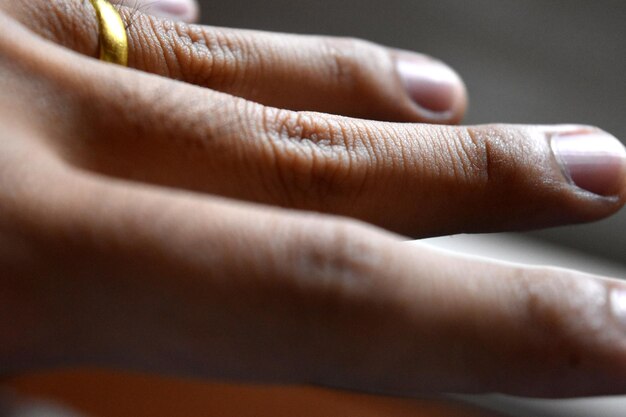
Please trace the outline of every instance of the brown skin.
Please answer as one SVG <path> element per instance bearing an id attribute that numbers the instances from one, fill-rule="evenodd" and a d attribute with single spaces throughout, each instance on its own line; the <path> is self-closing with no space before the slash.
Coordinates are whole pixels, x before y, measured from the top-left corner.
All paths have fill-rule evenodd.
<path id="1" fill-rule="evenodd" d="M 599 219 L 620 209 L 626 196 L 623 183 L 615 185 L 616 197 L 598 197 L 566 183 L 549 151 L 545 134 L 560 127 L 492 126 L 462 127 L 391 123 L 270 107 L 280 106 L 372 118 L 426 122 L 407 98 L 391 64 L 395 52 L 359 41 L 263 34 L 184 25 L 141 16 L 130 25 L 131 63 L 138 71 L 104 64 L 92 58 L 97 53 L 96 22 L 89 4 L 73 0 L 0 1 L 0 267 L 0 368 L 4 373 L 68 365 L 101 365 L 169 374 L 286 383 L 307 383 L 373 392 L 413 395 L 425 392 L 501 392 L 547 396 L 623 393 L 626 389 L 626 347 L 621 326 L 608 313 L 607 294 L 618 282 L 568 271 L 503 265 L 452 256 L 421 246 L 405 245 L 402 238 L 364 222 L 416 237 L 466 231 L 519 229 Z M 257 58 L 234 52 L 258 51 L 275 51 Z M 207 47 L 188 46 L 189 40 L 206 40 Z"/>

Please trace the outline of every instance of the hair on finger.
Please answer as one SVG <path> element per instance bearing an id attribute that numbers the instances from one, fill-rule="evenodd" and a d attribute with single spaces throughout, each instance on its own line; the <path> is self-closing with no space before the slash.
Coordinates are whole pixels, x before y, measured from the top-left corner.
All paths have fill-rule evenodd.
<path id="1" fill-rule="evenodd" d="M 160 0 L 155 0 L 151 2 L 142 2 L 139 0 L 123 0 L 118 3 L 121 6 L 127 7 L 130 11 L 128 18 L 125 24 L 126 26 L 126 30 L 129 30 L 134 24 L 137 20 L 141 13 L 145 13 L 154 5 L 160 2 Z"/>
<path id="2" fill-rule="evenodd" d="M 155 0 L 151 2 L 146 2 L 138 0 L 119 0 L 113 1 L 109 0 L 115 8 L 125 7 L 128 11 L 128 16 L 125 20 L 125 29 L 128 30 L 134 25 L 141 13 L 145 13 L 154 5 L 160 2 L 160 0 Z M 90 4 L 90 0 L 83 0 L 83 5 L 86 6 Z"/>

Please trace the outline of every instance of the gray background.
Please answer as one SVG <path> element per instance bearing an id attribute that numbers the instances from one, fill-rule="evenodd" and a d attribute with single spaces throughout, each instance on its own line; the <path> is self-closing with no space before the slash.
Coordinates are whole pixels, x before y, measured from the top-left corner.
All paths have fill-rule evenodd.
<path id="1" fill-rule="evenodd" d="M 214 25 L 292 32 L 356 36 L 388 45 L 428 53 L 450 63 L 464 78 L 469 88 L 471 104 L 466 123 L 508 122 L 519 123 L 580 123 L 598 125 L 622 139 L 626 138 L 626 83 L 624 79 L 626 67 L 626 2 L 619 0 L 590 1 L 488 0 L 457 1 L 447 0 L 300 0 L 296 1 L 280 0 L 265 1 L 253 0 L 200 0 L 203 5 L 203 22 Z M 530 233 L 531 236 L 559 243 L 626 264 L 626 209 L 613 218 L 589 225 L 568 227 Z"/>

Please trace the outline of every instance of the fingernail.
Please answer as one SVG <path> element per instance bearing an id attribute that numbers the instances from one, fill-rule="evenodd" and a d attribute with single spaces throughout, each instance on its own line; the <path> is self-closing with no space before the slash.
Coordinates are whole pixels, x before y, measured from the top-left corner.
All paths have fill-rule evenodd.
<path id="1" fill-rule="evenodd" d="M 190 22 L 196 21 L 198 16 L 198 5 L 195 0 L 138 0 L 137 3 L 140 9 L 146 13 L 159 17 Z"/>
<path id="2" fill-rule="evenodd" d="M 563 173 L 570 182 L 582 189 L 603 196 L 612 196 L 620 193 L 625 184 L 626 170 L 626 150 L 617 138 L 603 131 L 589 131 L 581 130 L 568 133 L 563 132 L 552 135 L 551 146 L 556 159 L 560 165 Z"/>
<path id="3" fill-rule="evenodd" d="M 396 68 L 408 94 L 417 105 L 426 110 L 437 113 L 454 111 L 464 99 L 465 93 L 465 87 L 460 77 L 449 67 L 441 62 L 426 56 L 400 51 L 396 55 Z"/>

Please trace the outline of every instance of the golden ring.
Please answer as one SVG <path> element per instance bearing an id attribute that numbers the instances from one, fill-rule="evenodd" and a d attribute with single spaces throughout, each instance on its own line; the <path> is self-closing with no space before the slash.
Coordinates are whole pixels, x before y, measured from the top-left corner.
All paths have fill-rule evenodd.
<path id="1" fill-rule="evenodd" d="M 106 0 L 89 0 L 96 11 L 100 31 L 99 40 L 99 60 L 124 66 L 128 66 L 128 39 L 125 25 L 118 11 Z"/>

